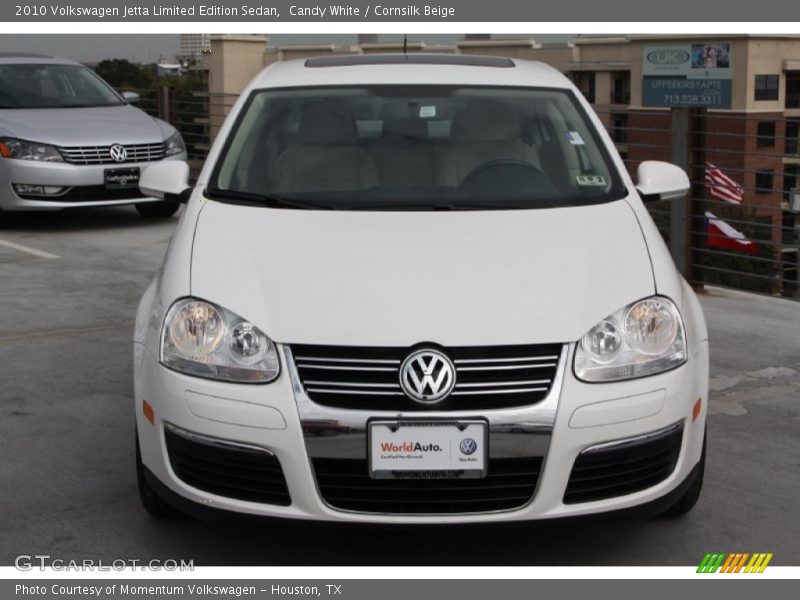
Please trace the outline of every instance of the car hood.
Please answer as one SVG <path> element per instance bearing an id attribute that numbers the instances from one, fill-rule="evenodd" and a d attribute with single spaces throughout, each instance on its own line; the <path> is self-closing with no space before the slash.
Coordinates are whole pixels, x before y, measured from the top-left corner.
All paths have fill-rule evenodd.
<path id="1" fill-rule="evenodd" d="M 191 295 L 220 304 L 254 323 L 277 342 L 349 345 L 408 346 L 425 341 L 450 346 L 564 342 L 576 340 L 599 321 L 632 301 L 655 293 L 652 269 L 639 223 L 626 201 L 575 208 L 498 211 L 437 212 L 362 212 L 294 210 L 237 206 L 209 201 L 198 218 L 192 258 Z"/>
<path id="2" fill-rule="evenodd" d="M 126 104 L 118 106 L 82 108 L 36 109 L 0 109 L 0 133 L 7 136 L 59 146 L 108 145 L 115 143 L 129 144 L 158 142 L 164 139 L 161 125 L 154 119 L 135 107 Z"/>

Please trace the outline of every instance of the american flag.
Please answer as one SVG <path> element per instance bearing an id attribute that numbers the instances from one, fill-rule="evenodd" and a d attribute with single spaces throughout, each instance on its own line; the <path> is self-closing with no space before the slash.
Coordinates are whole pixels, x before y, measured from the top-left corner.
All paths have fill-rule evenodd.
<path id="1" fill-rule="evenodd" d="M 708 194 L 711 198 L 735 204 L 739 204 L 743 202 L 744 188 L 728 176 L 712 163 L 706 161 L 705 170 L 705 183 Z"/>

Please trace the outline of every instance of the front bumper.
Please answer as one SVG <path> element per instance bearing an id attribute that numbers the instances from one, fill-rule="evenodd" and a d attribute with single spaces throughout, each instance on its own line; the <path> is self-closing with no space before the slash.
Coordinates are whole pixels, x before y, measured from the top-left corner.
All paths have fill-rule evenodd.
<path id="1" fill-rule="evenodd" d="M 8 211 L 27 211 L 58 210 L 71 207 L 106 206 L 123 205 L 137 203 L 157 202 L 162 200 L 152 197 L 142 197 L 137 188 L 131 189 L 129 194 L 114 192 L 109 193 L 107 197 L 93 193 L 90 200 L 72 199 L 66 200 L 58 196 L 22 197 L 14 190 L 13 184 L 21 184 L 51 186 L 77 190 L 101 188 L 104 184 L 104 173 L 106 169 L 115 169 L 138 168 L 143 171 L 156 162 L 137 162 L 90 165 L 79 165 L 57 162 L 45 163 L 25 160 L 3 159 L 0 163 L 0 209 Z M 167 157 L 161 160 L 188 160 L 185 152 Z"/>
<path id="2" fill-rule="evenodd" d="M 364 512 L 334 508 L 322 496 L 312 464 L 314 457 L 360 455 L 364 454 L 363 423 L 367 416 L 356 411 L 307 406 L 308 400 L 292 371 L 291 353 L 283 354 L 282 374 L 274 383 L 262 386 L 237 385 L 199 379 L 166 370 L 144 346 L 135 344 L 135 395 L 138 432 L 144 466 L 172 494 L 205 507 L 258 516 L 348 522 L 396 523 L 456 523 L 517 521 L 568 517 L 622 510 L 647 504 L 674 493 L 692 475 L 701 455 L 707 400 L 707 342 L 695 347 L 686 364 L 670 372 L 633 381 L 604 384 L 587 384 L 575 379 L 571 369 L 574 345 L 566 346 L 560 362 L 558 380 L 547 399 L 531 407 L 486 411 L 481 414 L 490 424 L 490 457 L 540 456 L 543 462 L 532 499 L 515 509 L 447 514 L 411 514 Z M 177 477 L 169 459 L 165 436 L 165 424 L 209 438 L 261 448 L 276 457 L 282 468 L 291 502 L 286 506 L 235 499 L 197 489 Z M 595 446 L 664 431 L 677 426 L 682 428 L 680 447 L 673 471 L 665 478 L 649 488 L 600 500 L 572 502 L 564 497 L 577 456 Z M 335 420 L 347 436 L 304 435 L 302 423 L 312 408 L 321 420 Z M 154 409 L 154 425 L 144 417 L 141 404 L 146 400 Z M 698 398 L 702 400 L 699 414 L 692 411 Z M 450 419 L 466 416 L 450 412 L 443 416 Z M 397 413 L 371 415 L 397 417 Z"/>

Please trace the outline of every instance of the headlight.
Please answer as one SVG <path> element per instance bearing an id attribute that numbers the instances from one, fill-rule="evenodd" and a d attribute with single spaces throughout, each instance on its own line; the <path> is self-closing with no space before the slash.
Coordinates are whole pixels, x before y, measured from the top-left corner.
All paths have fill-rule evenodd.
<path id="1" fill-rule="evenodd" d="M 63 158 L 57 148 L 51 145 L 11 138 L 2 138 L 0 141 L 0 154 L 5 158 L 46 162 L 63 162 Z"/>
<path id="2" fill-rule="evenodd" d="M 583 336 L 577 346 L 574 364 L 576 377 L 587 382 L 603 382 L 636 378 L 663 372 L 678 366 L 687 360 L 686 342 L 683 324 L 679 312 L 673 303 L 665 297 L 655 296 L 634 303 L 602 320 Z"/>
<path id="3" fill-rule="evenodd" d="M 186 298 L 176 302 L 168 311 L 163 327 L 160 360 L 165 367 L 191 375 L 233 382 L 256 383 L 266 383 L 278 377 L 280 367 L 275 344 L 253 324 L 225 309 L 207 302 L 192 298 Z"/>
<path id="4" fill-rule="evenodd" d="M 185 145 L 179 132 L 175 132 L 174 134 L 165 141 L 165 155 L 169 156 L 181 153 L 186 151 Z"/>

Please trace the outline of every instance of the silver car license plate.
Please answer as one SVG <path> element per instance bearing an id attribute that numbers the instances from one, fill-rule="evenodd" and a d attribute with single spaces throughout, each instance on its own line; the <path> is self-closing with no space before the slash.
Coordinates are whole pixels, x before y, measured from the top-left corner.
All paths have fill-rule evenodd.
<path id="1" fill-rule="evenodd" d="M 134 168 L 112 169 L 106 169 L 104 172 L 105 185 L 106 189 L 120 189 L 139 188 L 140 169 L 136 167 Z"/>

